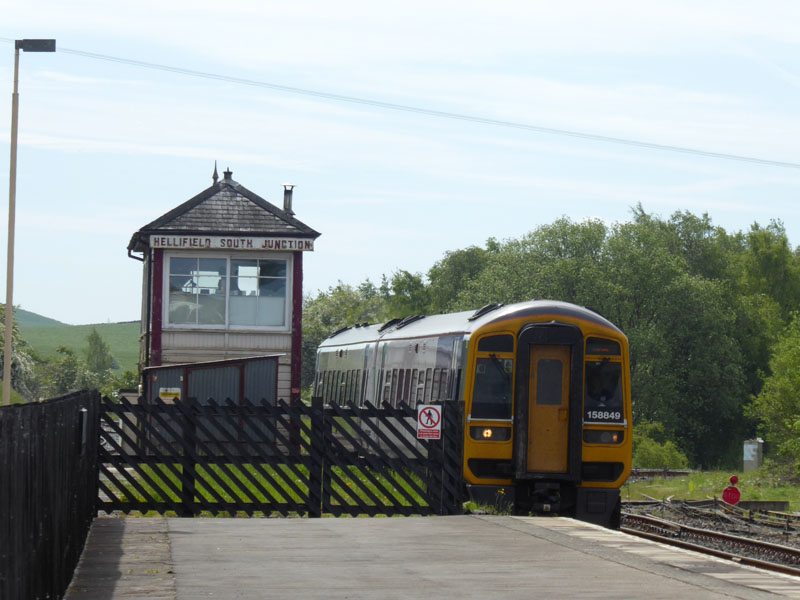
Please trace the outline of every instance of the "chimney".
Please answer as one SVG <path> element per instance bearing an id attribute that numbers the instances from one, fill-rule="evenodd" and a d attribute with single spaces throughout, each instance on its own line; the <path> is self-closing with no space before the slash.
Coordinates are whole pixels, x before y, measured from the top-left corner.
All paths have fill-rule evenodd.
<path id="1" fill-rule="evenodd" d="M 227 170 L 223 172 L 224 180 L 228 181 L 232 181 L 232 173 L 229 168 L 225 169 Z"/>
<path id="2" fill-rule="evenodd" d="M 284 190 L 284 203 L 283 210 L 292 217 L 295 213 L 292 209 L 292 199 L 293 189 L 296 185 L 289 183 L 283 184 Z"/>

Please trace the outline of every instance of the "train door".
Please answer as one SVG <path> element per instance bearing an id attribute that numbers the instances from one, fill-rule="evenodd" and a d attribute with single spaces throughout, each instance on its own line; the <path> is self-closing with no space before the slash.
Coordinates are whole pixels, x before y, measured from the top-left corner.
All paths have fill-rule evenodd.
<path id="1" fill-rule="evenodd" d="M 583 337 L 578 326 L 554 321 L 546 323 L 531 323 L 524 326 L 519 333 L 517 344 L 517 359 L 515 368 L 513 472 L 515 481 L 559 481 L 575 483 L 580 480 L 582 443 L 581 432 Z"/>
<path id="2" fill-rule="evenodd" d="M 532 472 L 565 473 L 568 467 L 569 429 L 570 348 L 566 346 L 530 346 L 530 381 L 528 387 L 529 416 L 527 454 L 527 471 Z"/>

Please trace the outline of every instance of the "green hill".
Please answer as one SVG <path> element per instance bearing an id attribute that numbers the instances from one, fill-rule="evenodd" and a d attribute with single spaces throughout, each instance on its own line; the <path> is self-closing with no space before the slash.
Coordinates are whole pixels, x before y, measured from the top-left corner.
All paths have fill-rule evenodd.
<path id="1" fill-rule="evenodd" d="M 54 319 L 48 318 L 23 309 L 16 308 L 13 313 L 14 318 L 20 328 L 33 327 L 49 327 L 68 326 L 68 325 Z"/>
<path id="2" fill-rule="evenodd" d="M 58 347 L 63 346 L 71 348 L 80 356 L 85 356 L 87 348 L 87 337 L 94 328 L 108 345 L 112 356 L 120 366 L 121 371 L 136 371 L 138 367 L 140 325 L 139 321 L 116 323 L 106 323 L 90 325 L 69 325 L 25 311 L 15 311 L 15 316 L 22 336 L 40 356 L 47 357 L 56 356 Z"/>

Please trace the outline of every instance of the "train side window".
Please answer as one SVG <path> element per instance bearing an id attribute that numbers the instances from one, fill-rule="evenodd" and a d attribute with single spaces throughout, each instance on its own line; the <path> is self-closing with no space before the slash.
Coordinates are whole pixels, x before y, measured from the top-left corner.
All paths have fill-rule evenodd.
<path id="1" fill-rule="evenodd" d="M 415 400 L 415 404 L 424 403 L 424 398 L 425 384 L 426 374 L 424 370 L 420 370 L 418 376 L 418 380 L 416 388 Z"/>
<path id="2" fill-rule="evenodd" d="M 430 403 L 432 399 L 433 381 L 433 373 L 431 368 L 427 368 L 426 371 L 425 385 L 424 398 L 426 403 Z"/>
<path id="3" fill-rule="evenodd" d="M 441 396 L 440 394 L 441 376 L 441 368 L 434 368 L 433 373 L 432 392 L 431 399 L 435 401 L 439 400 Z"/>
<path id="4" fill-rule="evenodd" d="M 382 402 L 390 402 L 391 382 L 391 369 L 387 369 L 383 371 L 382 396 Z"/>
<path id="5" fill-rule="evenodd" d="M 403 402 L 408 404 L 410 399 L 411 393 L 411 379 L 412 373 L 410 369 L 407 369 L 405 374 Z"/>
<path id="6" fill-rule="evenodd" d="M 400 369 L 398 372 L 398 384 L 397 395 L 395 404 L 397 404 L 403 400 L 405 384 L 405 377 L 406 369 Z"/>
<path id="7" fill-rule="evenodd" d="M 336 371 L 335 382 L 335 398 L 334 402 L 337 404 L 341 404 L 342 389 L 343 379 L 343 375 L 342 371 Z"/>
<path id="8" fill-rule="evenodd" d="M 363 406 L 365 400 L 367 387 L 368 383 L 368 374 L 367 370 L 363 370 L 360 374 L 360 385 L 358 401 L 359 406 Z"/>
<path id="9" fill-rule="evenodd" d="M 398 369 L 392 369 L 391 391 L 390 396 L 390 401 L 392 406 L 396 406 L 397 391 L 397 387 Z"/>
<path id="10" fill-rule="evenodd" d="M 347 372 L 347 393 L 344 400 L 347 405 L 353 402 L 353 392 L 355 392 L 356 386 L 356 372 L 351 369 Z"/>

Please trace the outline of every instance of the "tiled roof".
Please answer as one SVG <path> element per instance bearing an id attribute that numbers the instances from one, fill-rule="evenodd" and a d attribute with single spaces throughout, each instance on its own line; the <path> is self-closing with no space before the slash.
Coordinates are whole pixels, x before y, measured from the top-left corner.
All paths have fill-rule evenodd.
<path id="1" fill-rule="evenodd" d="M 316 239 L 320 234 L 291 215 L 267 201 L 230 178 L 230 172 L 226 172 L 224 178 L 196 196 L 143 227 L 133 235 L 128 246 L 128 251 L 143 252 L 149 245 L 149 236 L 154 233 L 223 235 L 238 234 L 253 236 L 279 236 Z"/>

